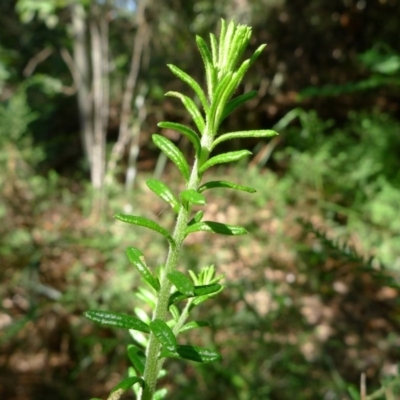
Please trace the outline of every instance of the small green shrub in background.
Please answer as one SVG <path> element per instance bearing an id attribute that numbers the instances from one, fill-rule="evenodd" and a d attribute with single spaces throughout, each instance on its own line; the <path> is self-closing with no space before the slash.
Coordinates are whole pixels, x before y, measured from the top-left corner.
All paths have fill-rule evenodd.
<path id="1" fill-rule="evenodd" d="M 370 72 L 370 76 L 365 79 L 353 82 L 348 82 L 344 84 L 329 84 L 322 87 L 307 87 L 300 93 L 299 98 L 326 96 L 336 96 L 383 87 L 394 88 L 400 86 L 400 54 L 384 43 L 377 43 L 373 47 L 358 56 L 360 64 Z"/>
<path id="2" fill-rule="evenodd" d="M 240 235 L 248 233 L 244 227 L 203 220 L 206 198 L 203 192 L 217 188 L 230 189 L 253 193 L 254 189 L 231 182 L 218 180 L 202 182 L 205 172 L 215 165 L 238 161 L 250 155 L 248 150 L 239 150 L 210 156 L 218 144 L 230 139 L 256 137 L 269 137 L 277 134 L 271 130 L 242 131 L 218 134 L 222 121 L 239 106 L 256 95 L 255 90 L 233 97 L 246 72 L 266 46 L 262 44 L 247 61 L 239 62 L 249 43 L 252 29 L 245 25 L 227 24 L 222 21 L 219 40 L 210 33 L 210 48 L 200 36 L 196 40 L 205 68 L 207 91 L 203 91 L 200 85 L 187 74 L 174 65 L 168 65 L 172 72 L 191 87 L 198 98 L 194 100 L 178 92 L 167 92 L 168 96 L 179 98 L 194 121 L 197 131 L 178 123 L 160 122 L 159 127 L 178 131 L 189 139 L 194 148 L 195 158 L 191 168 L 180 150 L 171 141 L 155 133 L 152 138 L 154 143 L 178 167 L 186 187 L 176 196 L 164 182 L 156 179 L 148 179 L 147 184 L 150 189 L 171 207 L 176 216 L 176 223 L 173 232 L 169 232 L 154 221 L 140 216 L 117 214 L 116 218 L 120 221 L 150 229 L 162 235 L 169 243 L 168 254 L 164 265 L 156 271 L 147 266 L 143 253 L 135 247 L 128 247 L 127 252 L 128 259 L 137 269 L 148 287 L 141 287 L 138 295 L 153 310 L 151 319 L 141 308 L 136 310 L 136 316 L 97 310 L 89 311 L 84 314 L 93 321 L 106 326 L 129 329 L 136 342 L 142 344 L 144 348 L 134 345 L 128 346 L 128 355 L 134 367 L 130 372 L 130 376 L 122 381 L 112 390 L 109 399 L 117 399 L 134 385 L 140 400 L 162 399 L 166 393 L 166 389 L 156 390 L 156 383 L 162 373 L 163 362 L 167 358 L 186 359 L 202 363 L 220 360 L 220 354 L 214 350 L 180 343 L 177 338 L 186 331 L 207 326 L 207 321 L 188 320 L 191 312 L 195 307 L 219 293 L 224 287 L 219 283 L 223 276 L 215 276 L 214 266 L 204 267 L 198 275 L 191 271 L 178 270 L 183 241 L 190 234 L 201 231 L 225 235 Z M 196 104 L 197 99 L 202 107 L 200 111 Z"/>
<path id="3" fill-rule="evenodd" d="M 397 216 L 400 205 L 400 160 L 398 156 L 400 149 L 400 123 L 392 115 L 375 111 L 349 111 L 347 119 L 341 126 L 335 126 L 334 121 L 321 119 L 314 110 L 308 111 L 301 108 L 296 108 L 287 113 L 273 128 L 279 131 L 285 139 L 285 147 L 276 151 L 273 156 L 276 163 L 286 166 L 287 170 L 284 176 L 276 184 L 277 191 L 283 194 L 287 200 L 301 210 L 303 204 L 312 201 L 323 213 L 326 220 L 341 228 L 342 239 L 346 240 L 356 231 L 366 254 L 375 256 L 390 269 L 398 271 L 400 267 L 399 249 L 400 243 L 400 225 Z M 297 120 L 300 124 L 291 124 Z"/>

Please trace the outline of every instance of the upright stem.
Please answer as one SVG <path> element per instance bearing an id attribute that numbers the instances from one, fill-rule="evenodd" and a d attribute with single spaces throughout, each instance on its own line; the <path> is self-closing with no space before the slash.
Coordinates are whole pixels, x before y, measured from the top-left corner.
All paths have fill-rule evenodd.
<path id="1" fill-rule="evenodd" d="M 172 285 L 166 275 L 176 270 L 178 263 L 182 245 L 185 235 L 185 230 L 190 217 L 191 207 L 187 207 L 181 206 L 177 219 L 173 236 L 174 242 L 174 246 L 170 245 L 163 276 L 161 282 L 161 287 L 158 296 L 157 303 L 152 320 L 159 319 L 165 321 L 167 320 L 168 304 Z M 146 360 L 144 375 L 144 387 L 139 397 L 139 400 L 152 400 L 155 391 L 157 379 L 163 363 L 163 359 L 159 360 L 158 357 L 160 350 L 160 345 L 156 337 L 151 332 L 147 349 Z M 198 175 L 198 160 L 196 159 L 194 163 L 189 181 L 187 185 L 187 189 L 197 189 L 200 182 Z"/>

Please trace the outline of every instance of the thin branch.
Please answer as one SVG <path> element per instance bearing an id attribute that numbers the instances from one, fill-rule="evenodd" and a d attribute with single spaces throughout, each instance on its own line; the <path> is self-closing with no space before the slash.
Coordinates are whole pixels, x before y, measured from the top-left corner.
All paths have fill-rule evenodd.
<path id="1" fill-rule="evenodd" d="M 365 373 L 363 373 L 361 374 L 360 385 L 360 400 L 366 400 L 367 391 L 366 390 L 366 377 Z"/>
<path id="2" fill-rule="evenodd" d="M 144 50 L 148 43 L 149 39 L 149 28 L 145 19 L 145 12 L 147 0 L 142 0 L 138 2 L 137 9 L 137 24 L 138 28 L 135 37 L 132 50 L 132 55 L 129 73 L 126 81 L 121 108 L 121 117 L 117 142 L 113 146 L 107 168 L 107 175 L 106 179 L 108 184 L 112 181 L 116 166 L 124 151 L 125 147 L 129 141 L 130 131 L 129 123 L 132 113 L 132 103 L 133 95 L 135 91 L 142 58 Z"/>
<path id="3" fill-rule="evenodd" d="M 40 51 L 34 56 L 30 59 L 23 71 L 23 76 L 27 77 L 31 76 L 38 65 L 39 64 L 45 60 L 53 53 L 53 49 L 46 47 Z"/>
<path id="4" fill-rule="evenodd" d="M 280 137 L 276 136 L 262 147 L 251 161 L 249 164 L 252 167 L 256 167 L 256 166 L 260 168 L 264 166 L 267 162 L 271 156 L 275 148 L 280 144 L 282 140 Z M 255 149 L 254 152 L 256 151 Z"/>
<path id="5" fill-rule="evenodd" d="M 140 69 L 140 64 L 144 46 L 146 38 L 148 37 L 148 28 L 144 14 L 146 6 L 146 0 L 142 0 L 138 2 L 137 17 L 137 22 L 138 28 L 135 37 L 129 74 L 126 82 L 126 86 L 123 96 L 121 111 L 121 118 L 118 141 L 126 142 L 129 130 L 129 121 L 131 114 L 131 110 L 133 95 L 136 87 L 138 74 Z"/>
<path id="6" fill-rule="evenodd" d="M 70 71 L 75 87 L 79 87 L 81 83 L 80 75 L 78 71 L 78 69 L 74 60 L 69 52 L 66 48 L 61 48 L 60 53 L 62 58 Z"/>

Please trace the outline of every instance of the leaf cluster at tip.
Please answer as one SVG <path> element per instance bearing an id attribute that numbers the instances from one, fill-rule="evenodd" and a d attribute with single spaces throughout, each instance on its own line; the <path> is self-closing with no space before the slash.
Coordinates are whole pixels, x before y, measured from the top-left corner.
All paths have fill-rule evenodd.
<path id="1" fill-rule="evenodd" d="M 179 99 L 188 112 L 197 128 L 198 134 L 191 128 L 177 123 L 163 122 L 158 125 L 162 128 L 174 129 L 187 137 L 193 145 L 197 157 L 203 160 L 202 153 L 205 149 L 209 154 L 220 142 L 231 139 L 257 137 L 269 137 L 277 134 L 273 131 L 267 130 L 232 132 L 221 136 L 213 142 L 222 121 L 239 106 L 257 96 L 257 91 L 252 91 L 233 97 L 246 72 L 259 56 L 266 45 L 259 46 L 250 58 L 240 63 L 240 61 L 249 43 L 251 36 L 251 28 L 245 25 L 232 23 L 227 24 L 222 19 L 219 40 L 211 33 L 210 38 L 210 48 L 202 37 L 197 36 L 196 41 L 204 66 L 206 78 L 207 94 L 195 80 L 179 68 L 170 64 L 168 66 L 172 72 L 192 89 L 200 101 L 201 111 L 191 98 L 178 92 L 171 91 L 165 94 Z M 167 156 L 175 163 L 187 180 L 186 169 L 182 167 L 183 161 L 176 162 L 166 151 Z M 200 141 L 201 136 L 208 136 L 208 140 Z"/>

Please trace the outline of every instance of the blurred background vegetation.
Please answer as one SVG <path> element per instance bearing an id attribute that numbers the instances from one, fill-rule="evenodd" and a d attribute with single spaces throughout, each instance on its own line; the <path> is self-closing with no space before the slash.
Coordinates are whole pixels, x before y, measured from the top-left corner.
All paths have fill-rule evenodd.
<path id="1" fill-rule="evenodd" d="M 84 399 L 104 396 L 125 375 L 128 364 L 124 349 L 131 339 L 125 333 L 96 327 L 81 316 L 88 307 L 130 312 L 141 304 L 134 294 L 140 280 L 123 253 L 128 244 L 143 249 L 151 265 L 162 264 L 166 245 L 151 234 L 114 222 L 112 215 L 121 211 L 160 219 L 165 226 L 171 226 L 173 219 L 145 187 L 144 180 L 153 175 L 165 177 L 173 188 L 180 184 L 174 171 L 149 140 L 159 120 L 189 122 L 180 104 L 162 95 L 169 90 L 187 91 L 165 66 L 172 62 L 200 80 L 203 74 L 193 35 L 218 31 L 220 17 L 252 25 L 254 48 L 267 41 L 267 49 L 248 75 L 239 91 L 258 90 L 258 96 L 225 122 L 223 129 L 278 129 L 280 136 L 270 141 L 230 143 L 231 148 L 242 146 L 255 152 L 250 162 L 234 168 L 214 170 L 217 176 L 258 188 L 256 195 L 210 193 L 208 212 L 213 219 L 246 225 L 252 234 L 243 239 L 225 239 L 199 235 L 188 238 L 181 265 L 193 269 L 212 263 L 226 276 L 227 291 L 206 311 L 214 326 L 193 339 L 205 344 L 215 343 L 223 355 L 223 362 L 205 366 L 170 361 L 171 375 L 162 382 L 169 390 L 170 399 L 299 399 L 357 399 L 361 372 L 366 374 L 368 393 L 384 384 L 388 400 L 400 397 L 394 381 L 400 356 L 400 315 L 399 290 L 400 252 L 400 69 L 399 28 L 400 2 L 396 0 L 218 0 L 168 0 L 1 0 L 0 13 L 0 398 L 5 400 Z M 188 143 L 173 132 L 163 132 L 186 152 L 190 152 Z"/>

